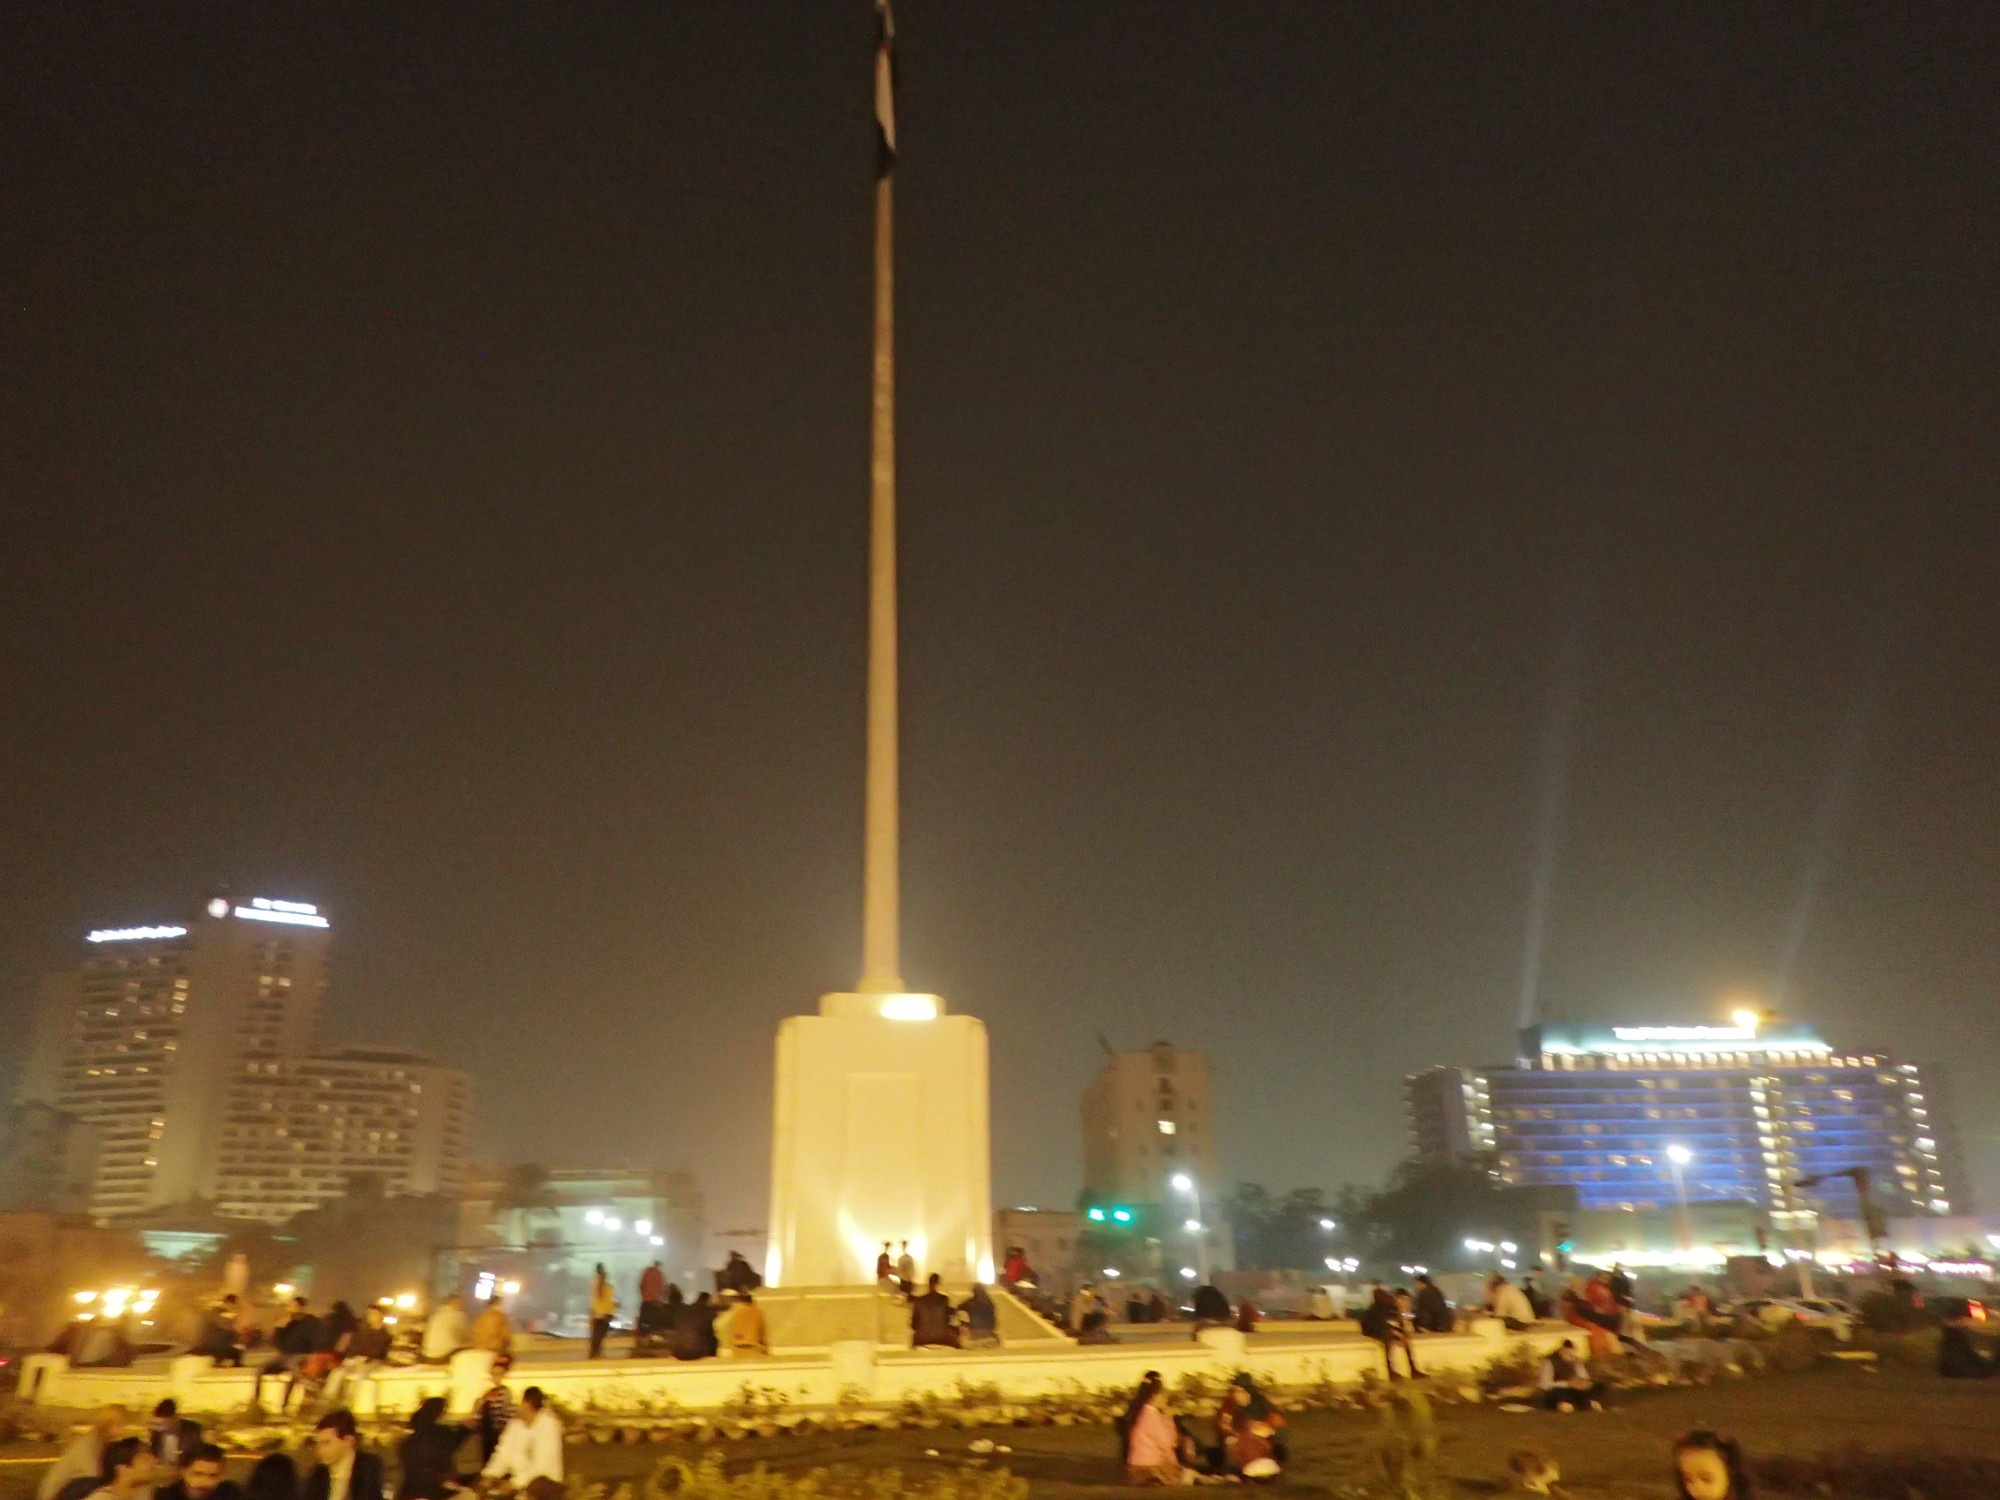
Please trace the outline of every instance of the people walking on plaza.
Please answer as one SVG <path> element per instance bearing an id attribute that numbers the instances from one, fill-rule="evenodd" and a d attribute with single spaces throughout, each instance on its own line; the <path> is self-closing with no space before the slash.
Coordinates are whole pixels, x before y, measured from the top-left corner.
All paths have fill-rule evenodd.
<path id="1" fill-rule="evenodd" d="M 287 1453 L 268 1453 L 255 1464 L 244 1488 L 244 1500 L 299 1500 L 299 1479 L 295 1463 Z"/>
<path id="2" fill-rule="evenodd" d="M 37 1500 L 55 1500 L 73 1486 L 81 1486 L 81 1493 L 88 1494 L 102 1482 L 105 1454 L 110 1445 L 129 1435 L 130 1415 L 124 1405 L 105 1405 L 97 1411 L 89 1428 L 72 1442 L 41 1476 L 37 1489 Z"/>
<path id="3" fill-rule="evenodd" d="M 501 1435 L 518 1410 L 515 1400 L 505 1382 L 512 1363 L 510 1354 L 502 1353 L 493 1359 L 489 1387 L 479 1398 L 473 1408 L 473 1430 L 479 1444 L 482 1466 L 491 1459 L 499 1443 Z"/>
<path id="4" fill-rule="evenodd" d="M 499 1355 L 510 1354 L 513 1336 L 511 1323 L 498 1296 L 488 1299 L 487 1304 L 473 1324 L 470 1343 L 474 1349 Z"/>
<path id="5" fill-rule="evenodd" d="M 461 1294 L 449 1295 L 431 1312 L 424 1325 L 421 1347 L 421 1356 L 424 1363 L 432 1365 L 447 1365 L 453 1355 L 470 1344 L 470 1329 Z"/>
<path id="6" fill-rule="evenodd" d="M 446 1420 L 447 1402 L 441 1395 L 422 1400 L 410 1420 L 409 1431 L 398 1447 L 399 1475 L 394 1500 L 445 1500 L 463 1486 L 455 1458 L 467 1435 L 467 1427 Z"/>
<path id="7" fill-rule="evenodd" d="M 1570 1340 L 1563 1340 L 1541 1362 L 1537 1382 L 1545 1405 L 1550 1409 L 1593 1410 L 1601 1408 L 1603 1388 L 1593 1375 L 1580 1349 L 1573 1349 Z"/>
<path id="8" fill-rule="evenodd" d="M 1678 1500 L 1756 1500 L 1755 1489 L 1746 1457 L 1738 1440 L 1709 1430 L 1695 1430 L 1676 1439 L 1673 1450 L 1675 1490 Z"/>
<path id="9" fill-rule="evenodd" d="M 159 1469 L 158 1465 L 144 1439 L 139 1437 L 122 1437 L 111 1443 L 104 1450 L 97 1488 L 91 1492 L 91 1500 L 150 1500 Z"/>
<path id="10" fill-rule="evenodd" d="M 1456 1325 L 1455 1316 L 1443 1292 L 1428 1273 L 1418 1273 L 1414 1299 L 1412 1319 L 1416 1331 L 1426 1333 L 1451 1333 Z"/>
<path id="11" fill-rule="evenodd" d="M 1421 1375 L 1414 1363 L 1414 1353 L 1409 1325 L 1395 1294 L 1386 1287 L 1378 1284 L 1374 1289 L 1369 1305 L 1361 1315 L 1360 1330 L 1363 1335 L 1381 1344 L 1388 1378 L 1392 1380 L 1401 1378 L 1396 1370 L 1393 1355 L 1399 1347 L 1404 1354 L 1409 1376 L 1414 1379 Z"/>
<path id="12" fill-rule="evenodd" d="M 602 1357 L 604 1344 L 610 1330 L 617 1305 L 615 1291 L 603 1263 L 598 1263 L 591 1283 L 589 1297 L 589 1337 L 588 1358 L 594 1360 Z"/>
<path id="13" fill-rule="evenodd" d="M 755 1301 L 749 1289 L 734 1293 L 734 1304 L 727 1316 L 727 1346 L 732 1357 L 761 1357 L 770 1354 L 767 1326 L 763 1310 Z"/>
<path id="14" fill-rule="evenodd" d="M 911 1252 L 909 1242 L 905 1239 L 901 1244 L 901 1251 L 896 1264 L 896 1274 L 906 1297 L 915 1295 L 915 1290 L 917 1283 L 917 1264 Z"/>
<path id="15" fill-rule="evenodd" d="M 241 1487 L 225 1478 L 225 1456 L 219 1446 L 204 1442 L 189 1448 L 184 1455 L 179 1476 L 173 1483 L 154 1489 L 155 1500 L 243 1500 Z"/>
<path id="16" fill-rule="evenodd" d="M 1495 1274 L 1488 1283 L 1484 1310 L 1489 1316 L 1499 1319 L 1508 1330 L 1516 1332 L 1524 1331 L 1536 1321 L 1535 1311 L 1525 1291 L 1515 1286 L 1503 1276 Z"/>
<path id="17" fill-rule="evenodd" d="M 1287 1456 L 1281 1434 L 1285 1419 L 1248 1372 L 1239 1372 L 1226 1390 L 1215 1419 L 1218 1447 L 1218 1471 L 1261 1480 L 1277 1476 Z"/>
<path id="18" fill-rule="evenodd" d="M 952 1304 L 940 1290 L 940 1276 L 934 1272 L 929 1277 L 926 1291 L 912 1300 L 910 1306 L 911 1347 L 958 1347 L 960 1341 L 954 1321 Z"/>
<path id="19" fill-rule="evenodd" d="M 999 1341 L 997 1329 L 998 1309 L 984 1284 L 975 1282 L 968 1297 L 956 1310 L 964 1326 L 967 1347 L 998 1347 Z"/>
<path id="20" fill-rule="evenodd" d="M 530 1500 L 561 1500 L 565 1477 L 562 1426 L 538 1387 L 529 1387 L 522 1395 L 520 1409 L 501 1434 L 499 1444 L 481 1471 L 486 1479 L 506 1482 Z"/>
<path id="21" fill-rule="evenodd" d="M 381 1457 L 360 1449 L 357 1425 L 351 1411 L 343 1408 L 329 1411 L 318 1420 L 311 1438 L 317 1462 L 304 1481 L 300 1500 L 372 1500 L 384 1494 L 384 1475 Z"/>

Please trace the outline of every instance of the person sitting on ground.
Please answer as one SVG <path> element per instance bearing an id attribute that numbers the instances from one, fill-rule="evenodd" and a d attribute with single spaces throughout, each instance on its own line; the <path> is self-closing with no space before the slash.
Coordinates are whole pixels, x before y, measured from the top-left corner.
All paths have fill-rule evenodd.
<path id="1" fill-rule="evenodd" d="M 1191 1482 L 1192 1476 L 1181 1462 L 1181 1432 L 1169 1409 L 1168 1399 L 1160 1374 L 1150 1370 L 1146 1372 L 1118 1425 L 1128 1484 L 1177 1486 Z"/>
<path id="2" fill-rule="evenodd" d="M 975 1282 L 968 1297 L 956 1310 L 964 1325 L 967 1344 L 972 1347 L 993 1347 L 998 1345 L 997 1323 L 998 1309 L 984 1284 Z"/>
<path id="3" fill-rule="evenodd" d="M 1594 1377 L 1580 1347 L 1573 1350 L 1570 1340 L 1564 1340 L 1541 1362 L 1538 1379 L 1544 1405 L 1551 1410 L 1601 1409 L 1603 1387 Z"/>
<path id="4" fill-rule="evenodd" d="M 1360 1330 L 1363 1335 L 1381 1344 L 1388 1378 L 1392 1380 L 1401 1378 L 1395 1368 L 1393 1353 L 1398 1347 L 1403 1351 L 1409 1376 L 1413 1379 L 1421 1377 L 1414 1363 L 1414 1352 L 1408 1323 L 1396 1295 L 1385 1286 L 1376 1284 L 1368 1306 L 1360 1316 Z"/>
<path id="5" fill-rule="evenodd" d="M 471 1344 L 474 1349 L 497 1354 L 510 1354 L 513 1334 L 511 1323 L 498 1296 L 490 1298 L 471 1329 Z"/>
<path id="6" fill-rule="evenodd" d="M 1673 1451 L 1677 1500 L 1755 1500 L 1755 1489 L 1744 1453 L 1737 1440 L 1709 1430 L 1695 1430 L 1676 1439 Z"/>
<path id="7" fill-rule="evenodd" d="M 283 1452 L 266 1454 L 253 1468 L 244 1491 L 245 1500 L 299 1500 L 299 1483 L 297 1469 L 291 1457 Z"/>
<path id="8" fill-rule="evenodd" d="M 1425 1333 L 1449 1333 L 1455 1329 L 1455 1317 L 1442 1291 L 1428 1273 L 1420 1273 L 1417 1278 L 1412 1321 L 1416 1330 Z"/>
<path id="9" fill-rule="evenodd" d="M 1287 1456 L 1280 1435 L 1285 1420 L 1247 1372 L 1238 1372 L 1225 1393 L 1215 1419 L 1221 1472 L 1241 1474 L 1250 1479 L 1270 1479 L 1279 1472 Z"/>
<path id="10" fill-rule="evenodd" d="M 548 1407 L 543 1393 L 538 1387 L 529 1387 L 522 1395 L 520 1409 L 503 1432 L 498 1447 L 481 1472 L 486 1479 L 507 1483 L 531 1500 L 559 1500 L 564 1491 L 563 1431 L 559 1420 Z"/>
<path id="11" fill-rule="evenodd" d="M 422 1400 L 410 1420 L 409 1431 L 398 1447 L 400 1471 L 395 1500 L 444 1500 L 462 1487 L 455 1459 L 468 1431 L 464 1426 L 446 1421 L 447 1402 L 441 1395 Z"/>
<path id="12" fill-rule="evenodd" d="M 182 1461 L 180 1477 L 171 1484 L 155 1489 L 156 1500 L 243 1500 L 241 1488 L 225 1477 L 225 1457 L 220 1447 L 210 1443 L 200 1443 L 187 1450 Z"/>
<path id="13" fill-rule="evenodd" d="M 302 1486 L 302 1500 L 370 1500 L 384 1493 L 383 1463 L 378 1455 L 360 1450 L 357 1425 L 351 1411 L 341 1408 L 327 1412 L 318 1420 L 311 1438 L 317 1462 Z"/>
<path id="14" fill-rule="evenodd" d="M 1500 1320 L 1509 1331 L 1523 1332 L 1536 1321 L 1535 1312 L 1531 1302 L 1524 1290 L 1515 1286 L 1503 1276 L 1495 1274 L 1488 1283 L 1485 1307 L 1487 1314 Z"/>
<path id="15" fill-rule="evenodd" d="M 473 1430 L 478 1440 L 482 1466 L 491 1459 L 498 1446 L 501 1435 L 516 1414 L 516 1402 L 505 1382 L 511 1367 L 511 1356 L 503 1353 L 494 1357 L 491 1370 L 491 1384 L 473 1406 Z"/>
<path id="16" fill-rule="evenodd" d="M 158 1465 L 144 1439 L 139 1437 L 123 1437 L 107 1445 L 104 1451 L 98 1486 L 92 1493 L 92 1500 L 149 1500 L 158 1474 Z"/>
<path id="17" fill-rule="evenodd" d="M 37 1500 L 56 1500 L 67 1490 L 76 1489 L 79 1494 L 90 1494 L 103 1482 L 105 1454 L 109 1446 L 128 1435 L 130 1416 L 125 1406 L 113 1404 L 99 1409 L 90 1427 L 70 1444 L 42 1475 L 37 1488 Z"/>
<path id="18" fill-rule="evenodd" d="M 959 1347 L 958 1331 L 953 1322 L 953 1309 L 949 1300 L 940 1290 L 940 1275 L 933 1273 L 929 1276 L 926 1291 L 912 1300 L 910 1307 L 911 1347 Z"/>
<path id="19" fill-rule="evenodd" d="M 470 1331 L 462 1296 L 454 1293 L 448 1296 L 431 1312 L 424 1325 L 421 1346 L 421 1360 L 427 1365 L 447 1365 L 455 1353 L 469 1345 Z"/>
<path id="20" fill-rule="evenodd" d="M 756 1303 L 750 1290 L 744 1289 L 735 1293 L 735 1304 L 727 1318 L 727 1341 L 730 1355 L 737 1358 L 768 1356 L 770 1352 L 767 1323 L 763 1309 Z"/>

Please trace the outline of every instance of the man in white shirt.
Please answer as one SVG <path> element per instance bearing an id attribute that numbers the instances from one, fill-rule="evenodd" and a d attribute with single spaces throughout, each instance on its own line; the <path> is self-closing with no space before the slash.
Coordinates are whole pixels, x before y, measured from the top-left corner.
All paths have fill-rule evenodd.
<path id="1" fill-rule="evenodd" d="M 555 1500 L 563 1494 L 564 1475 L 563 1432 L 559 1419 L 549 1410 L 540 1387 L 529 1387 L 522 1395 L 518 1413 L 503 1430 L 497 1448 L 482 1472 L 485 1479 L 507 1483 L 533 1500 Z"/>
<path id="2" fill-rule="evenodd" d="M 1489 1315 L 1500 1319 L 1510 1331 L 1523 1331 L 1536 1321 L 1534 1310 L 1525 1293 L 1503 1277 L 1496 1275 L 1489 1282 L 1486 1309 Z"/>
<path id="3" fill-rule="evenodd" d="M 422 1340 L 422 1358 L 426 1364 L 448 1364 L 453 1354 L 470 1345 L 469 1325 L 461 1296 L 454 1294 L 445 1299 L 431 1314 L 425 1325 Z"/>

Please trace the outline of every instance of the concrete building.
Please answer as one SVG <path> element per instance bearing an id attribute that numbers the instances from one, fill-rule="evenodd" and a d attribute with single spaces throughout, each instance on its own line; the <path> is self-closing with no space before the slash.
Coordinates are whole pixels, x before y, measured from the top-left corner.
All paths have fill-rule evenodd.
<path id="1" fill-rule="evenodd" d="M 1581 1209 L 1637 1212 L 1675 1208 L 1684 1190 L 1688 1202 L 1747 1202 L 1784 1227 L 1792 1213 L 1856 1218 L 1859 1204 L 1852 1179 L 1827 1175 L 1865 1167 L 1875 1203 L 1885 1215 L 1946 1215 L 1965 1211 L 1963 1187 L 1950 1176 L 1957 1142 L 1940 1092 L 1926 1069 L 1873 1050 L 1836 1050 L 1806 1024 L 1766 1022 L 1745 1013 L 1728 1026 L 1540 1026 L 1521 1032 L 1520 1055 L 1511 1066 L 1433 1069 L 1407 1081 L 1414 1149 L 1421 1155 L 1490 1161 L 1498 1177 L 1512 1184 L 1574 1186 Z M 1790 1187 L 1807 1176 L 1825 1179 L 1811 1190 Z"/>
<path id="2" fill-rule="evenodd" d="M 908 1243 L 922 1275 L 936 1272 L 954 1284 L 993 1279 L 987 1037 L 983 1023 L 970 1016 L 948 1015 L 937 996 L 896 993 L 842 993 L 823 996 L 820 1015 L 787 1018 L 777 1041 L 772 1201 L 764 1276 L 773 1287 L 869 1284 L 882 1242 Z"/>
<path id="3" fill-rule="evenodd" d="M 1220 1194 L 1209 1061 L 1205 1054 L 1160 1041 L 1145 1051 L 1112 1054 L 1086 1092 L 1082 1102 L 1085 1198 L 1095 1204 L 1156 1205 L 1182 1201 L 1173 1180 L 1184 1175 L 1205 1202 Z"/>
<path id="4" fill-rule="evenodd" d="M 213 1197 L 219 1214 L 277 1222 L 342 1197 L 357 1174 L 373 1176 L 387 1195 L 458 1195 L 465 1188 L 468 1154 L 468 1084 L 464 1073 L 410 1053 L 351 1048 L 300 1058 L 249 1058 L 231 1098 L 217 1162 Z"/>
<path id="5" fill-rule="evenodd" d="M 46 1212 L 64 1215 L 86 1214 L 97 1173 L 98 1133 L 95 1127 L 46 1103 L 26 1102 L 10 1107 L 0 1130 L 0 1212 Z"/>
<path id="6" fill-rule="evenodd" d="M 402 1054 L 312 1051 L 327 985 L 329 921 L 309 904 L 259 897 L 240 905 L 217 897 L 190 919 L 89 932 L 78 967 L 43 981 L 18 1100 L 50 1107 L 89 1128 L 97 1146 L 86 1211 L 99 1220 L 128 1218 L 203 1198 L 242 1215 L 276 1221 L 336 1197 L 356 1173 L 375 1173 L 391 1193 L 450 1192 L 464 1172 L 466 1084 L 463 1075 Z"/>

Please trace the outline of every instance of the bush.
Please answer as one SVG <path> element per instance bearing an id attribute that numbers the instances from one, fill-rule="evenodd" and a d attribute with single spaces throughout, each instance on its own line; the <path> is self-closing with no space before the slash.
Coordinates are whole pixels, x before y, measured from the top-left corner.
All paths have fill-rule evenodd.
<path id="1" fill-rule="evenodd" d="M 1028 1484 L 1004 1469 L 958 1468 L 911 1478 L 900 1469 L 844 1465 L 809 1470 L 802 1474 L 779 1474 L 762 1465 L 731 1475 L 719 1455 L 712 1452 L 695 1465 L 671 1456 L 661 1461 L 644 1483 L 644 1500 L 1027 1500 Z"/>

